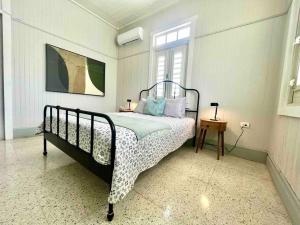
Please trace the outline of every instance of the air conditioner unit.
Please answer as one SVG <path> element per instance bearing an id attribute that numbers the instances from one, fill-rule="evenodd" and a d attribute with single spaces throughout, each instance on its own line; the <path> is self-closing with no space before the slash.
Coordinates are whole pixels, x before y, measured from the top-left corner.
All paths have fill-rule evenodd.
<path id="1" fill-rule="evenodd" d="M 128 31 L 117 36 L 117 41 L 119 45 L 124 45 L 134 41 L 141 40 L 143 40 L 143 29 L 142 27 L 139 27 L 132 29 Z"/>

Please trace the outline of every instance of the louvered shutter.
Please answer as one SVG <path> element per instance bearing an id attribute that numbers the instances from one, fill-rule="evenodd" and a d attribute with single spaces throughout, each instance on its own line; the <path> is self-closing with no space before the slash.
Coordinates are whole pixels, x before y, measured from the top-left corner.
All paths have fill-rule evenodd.
<path id="1" fill-rule="evenodd" d="M 171 79 L 175 82 L 184 86 L 185 86 L 186 63 L 187 49 L 187 45 L 182 45 L 184 46 L 175 47 L 177 48 L 172 49 L 172 55 L 171 74 Z M 179 92 L 183 91 L 176 85 L 172 85 L 171 95 L 174 96 L 178 96 L 182 94 Z"/>

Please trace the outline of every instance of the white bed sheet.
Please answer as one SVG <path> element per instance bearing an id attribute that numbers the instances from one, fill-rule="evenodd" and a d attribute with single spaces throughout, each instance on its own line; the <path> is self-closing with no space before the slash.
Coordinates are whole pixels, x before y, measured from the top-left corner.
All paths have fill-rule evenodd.
<path id="1" fill-rule="evenodd" d="M 112 186 L 108 201 L 113 204 L 123 199 L 128 192 L 132 189 L 135 181 L 140 173 L 154 166 L 164 157 L 177 149 L 189 139 L 194 136 L 194 131 L 195 119 L 189 118 L 159 117 L 129 112 L 120 114 L 123 116 L 146 119 L 153 121 L 160 121 L 169 124 L 171 128 L 170 130 L 163 130 L 155 132 L 137 141 L 135 133 L 131 130 L 123 127 L 116 126 L 116 152 Z M 95 121 L 94 128 L 94 144 L 93 157 L 98 163 L 106 165 L 110 164 L 110 154 L 111 132 L 108 124 Z M 80 136 L 79 147 L 85 151 L 90 152 L 90 129 L 91 120 L 80 117 Z M 69 115 L 68 134 L 68 139 L 70 143 L 76 145 L 76 117 Z M 60 119 L 60 127 L 59 136 L 65 139 L 65 117 L 61 112 Z M 56 117 L 53 115 L 52 131 L 56 134 Z M 47 116 L 46 123 L 46 130 L 49 131 L 50 125 L 50 120 Z"/>

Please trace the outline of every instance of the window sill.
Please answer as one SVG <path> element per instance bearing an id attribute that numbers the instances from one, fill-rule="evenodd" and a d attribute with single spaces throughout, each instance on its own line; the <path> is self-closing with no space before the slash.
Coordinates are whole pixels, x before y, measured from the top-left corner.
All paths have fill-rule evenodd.
<path id="1" fill-rule="evenodd" d="M 293 90 L 296 92 L 300 91 L 300 86 L 298 86 Z"/>
<path id="2" fill-rule="evenodd" d="M 289 104 L 284 107 L 280 107 L 278 110 L 278 115 L 292 117 L 300 118 L 300 104 Z"/>

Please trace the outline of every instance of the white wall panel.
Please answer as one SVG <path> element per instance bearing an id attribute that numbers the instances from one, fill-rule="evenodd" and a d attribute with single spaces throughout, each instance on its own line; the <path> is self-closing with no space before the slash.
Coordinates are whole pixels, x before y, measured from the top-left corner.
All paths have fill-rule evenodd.
<path id="1" fill-rule="evenodd" d="M 270 149 L 269 154 L 271 158 L 275 164 L 278 170 L 283 174 L 290 184 L 300 200 L 300 119 L 296 118 L 281 116 L 276 116 L 274 119 L 274 125 L 272 129 L 270 143 Z"/>
<path id="2" fill-rule="evenodd" d="M 4 139 L 4 112 L 3 89 L 3 68 L 2 53 L 3 55 L 2 48 L 2 42 L 3 44 L 2 35 L 2 16 L 0 13 L 0 140 Z"/>
<path id="3" fill-rule="evenodd" d="M 277 111 L 274 111 L 273 116 L 272 125 L 270 135 L 270 141 L 268 151 L 269 156 L 278 169 L 281 173 L 287 180 L 300 200 L 300 119 L 291 117 L 284 116 L 280 116 L 276 115 Z M 286 20 L 286 29 L 284 33 L 284 38 L 283 53 L 288 46 L 287 39 L 289 18 L 291 15 L 291 9 Z M 277 93 L 273 95 L 279 105 L 280 84 L 279 83 L 275 89 L 275 93 Z M 282 73 L 279 79 L 280 82 L 283 75 L 283 71 L 284 55 L 282 55 L 281 69 Z M 275 105 L 275 110 L 277 107 Z"/>
<path id="4" fill-rule="evenodd" d="M 219 27 L 222 31 L 206 36 L 198 36 L 194 43 L 194 59 L 192 73 L 192 88 L 198 89 L 201 95 L 200 108 L 202 117 L 209 117 L 214 113 L 209 103 L 216 101 L 220 103 L 219 117 L 228 121 L 228 129 L 225 135 L 225 142 L 232 145 L 240 133 L 240 121 L 247 121 L 251 123 L 251 128 L 247 129 L 238 146 L 261 151 L 267 151 L 272 117 L 276 102 L 274 98 L 275 90 L 279 82 L 281 53 L 282 49 L 283 33 L 285 22 L 285 16 L 280 16 L 252 23 L 224 31 L 228 24 L 223 24 L 223 29 Z M 176 7 L 173 12 L 170 8 L 164 13 L 156 15 L 132 26 L 143 26 L 146 32 L 144 42 L 139 42 L 119 48 L 118 89 L 118 99 L 123 99 L 122 105 L 128 96 L 133 96 L 133 89 L 137 95 L 139 90 L 135 85 L 131 88 L 126 88 L 126 80 L 143 80 L 147 85 L 149 59 L 150 35 L 149 33 L 166 24 L 165 20 L 172 18 L 176 21 L 175 15 L 181 11 Z M 264 14 L 248 15 L 250 17 L 241 17 L 241 21 L 253 20 L 279 12 L 277 7 L 268 10 L 266 6 Z M 196 7 L 185 12 L 187 18 L 195 15 L 197 8 L 201 19 L 200 11 L 205 12 Z M 206 6 L 210 9 L 214 4 L 206 1 Z M 231 12 L 235 15 L 237 8 L 224 13 L 228 14 Z M 244 8 L 238 4 L 234 7 Z M 191 6 L 182 5 L 183 8 Z M 202 19 L 210 21 L 209 18 Z M 159 24 L 159 20 L 164 22 Z"/>
<path id="5" fill-rule="evenodd" d="M 131 99 L 136 102 L 138 101 L 139 92 L 143 89 L 147 88 L 148 78 L 147 73 L 148 75 L 149 59 L 149 54 L 143 53 L 132 57 L 125 58 L 118 61 L 118 81 L 117 102 L 117 106 L 125 105 L 127 99 Z"/>
<path id="6" fill-rule="evenodd" d="M 272 114 L 275 107 L 275 100 L 273 96 L 278 83 L 282 37 L 282 33 L 284 22 L 284 18 L 280 18 L 273 19 L 217 34 L 197 39 L 195 46 L 192 81 L 192 87 L 198 89 L 201 94 L 200 108 L 202 117 L 210 117 L 212 113 L 210 102 L 220 102 L 219 118 L 228 121 L 228 129 L 225 134 L 226 143 L 233 143 L 241 131 L 240 126 L 240 121 L 248 121 L 251 125 L 250 129 L 247 129 L 240 141 L 239 146 L 262 151 L 266 151 L 268 147 L 269 133 L 271 125 Z"/>
<path id="7" fill-rule="evenodd" d="M 204 0 L 185 0 L 154 15 L 132 24 L 129 26 L 124 28 L 119 32 L 123 32 L 137 26 L 141 26 L 145 29 L 144 34 L 145 41 L 121 47 L 119 50 L 119 57 L 123 57 L 143 51 L 149 50 L 150 45 L 149 43 L 150 33 L 159 30 L 165 29 L 172 25 L 180 24 L 182 21 L 194 16 L 198 16 L 196 27 L 196 36 L 203 36 L 248 24 L 268 18 L 280 15 L 286 12 L 289 5 L 289 1 L 281 0 Z"/>
<path id="8" fill-rule="evenodd" d="M 68 40 L 100 52 L 111 57 L 116 57 L 117 53 L 117 49 L 115 43 L 116 30 L 81 8 L 75 4 L 68 0 L 28 0 L 24 1 L 16 0 L 12 0 L 12 14 L 14 19 L 38 28 Z"/>
<path id="9" fill-rule="evenodd" d="M 116 83 L 117 69 L 116 48 L 113 37 L 116 31 L 96 18 L 87 13 L 82 9 L 66 0 L 53 1 L 37 0 L 31 0 L 27 1 L 13 1 L 13 12 L 14 16 L 13 25 L 13 71 L 14 93 L 14 129 L 31 128 L 38 126 L 42 120 L 43 107 L 47 104 L 58 105 L 100 112 L 115 111 L 116 105 Z M 45 44 L 47 43 L 54 45 L 74 52 L 106 63 L 106 92 L 104 97 L 71 94 L 48 92 L 45 91 Z M 15 18 L 22 18 L 22 21 Z"/>

